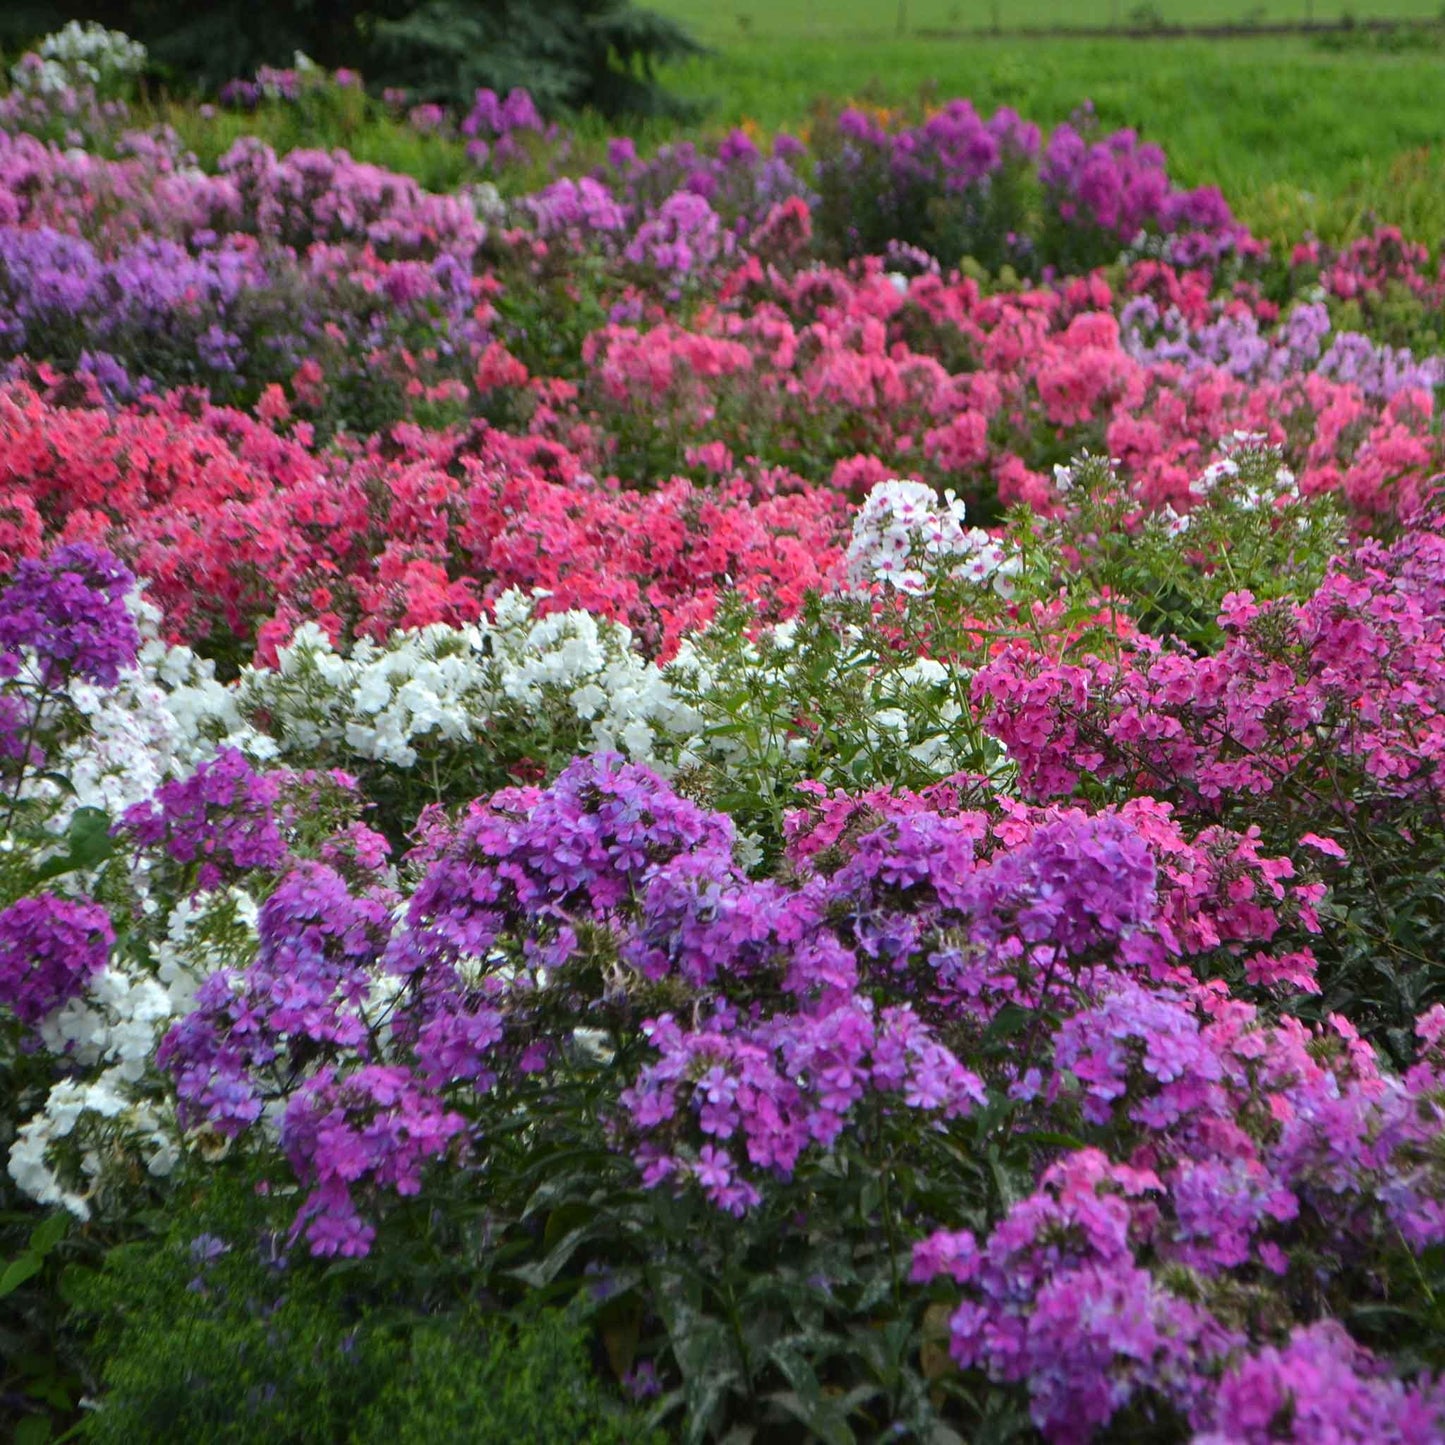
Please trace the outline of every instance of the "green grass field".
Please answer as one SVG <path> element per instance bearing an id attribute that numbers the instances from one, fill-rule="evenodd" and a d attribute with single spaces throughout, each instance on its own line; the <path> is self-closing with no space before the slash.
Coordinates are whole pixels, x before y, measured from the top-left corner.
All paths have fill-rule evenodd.
<path id="1" fill-rule="evenodd" d="M 1344 18 L 1439 18 L 1441 0 L 654 0 L 651 7 L 685 21 L 696 34 L 714 44 L 739 39 L 845 39 L 876 38 L 925 31 L 1133 24 L 1148 14 L 1169 25 L 1325 22 Z"/>

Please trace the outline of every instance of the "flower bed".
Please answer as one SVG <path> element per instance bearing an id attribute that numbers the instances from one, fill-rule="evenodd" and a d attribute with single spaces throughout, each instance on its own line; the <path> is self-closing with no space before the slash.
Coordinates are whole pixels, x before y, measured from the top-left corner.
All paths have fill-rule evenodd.
<path id="1" fill-rule="evenodd" d="M 516 97 L 480 96 L 470 117 L 410 112 L 427 134 L 455 131 L 477 183 L 429 195 L 411 179 L 320 151 L 280 155 L 244 138 L 205 174 L 169 137 L 123 135 L 123 107 L 59 100 L 110 52 L 72 42 L 21 70 L 0 114 L 0 1123 L 8 1153 L 0 1296 L 17 1304 L 0 1420 L 96 1438 L 371 1439 L 523 1418 L 535 1386 L 574 1439 L 1431 1441 L 1445 1438 L 1445 552 L 1435 396 L 1441 279 L 1401 236 L 1271 258 L 1214 194 L 1173 188 L 1162 155 L 1085 118 L 1047 136 L 958 102 L 909 124 L 846 109 L 804 142 L 737 136 L 640 157 L 629 141 L 596 162 Z M 299 105 L 324 80 L 270 72 L 227 102 Z M 76 116 L 75 145 L 44 138 L 57 113 Z"/>

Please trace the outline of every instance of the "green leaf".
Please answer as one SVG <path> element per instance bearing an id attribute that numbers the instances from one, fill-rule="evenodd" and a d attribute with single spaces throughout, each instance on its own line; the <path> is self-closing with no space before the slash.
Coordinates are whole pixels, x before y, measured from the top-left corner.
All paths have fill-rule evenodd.
<path id="1" fill-rule="evenodd" d="M 728 1392 L 733 1385 L 740 1383 L 739 1373 L 730 1366 L 703 1374 L 690 1376 L 685 1383 L 688 1411 L 687 1429 L 684 1439 L 691 1445 L 700 1445 L 714 1429 L 715 1418 L 720 1415 Z"/>
<path id="2" fill-rule="evenodd" d="M 93 869 L 112 855 L 116 845 L 110 834 L 110 819 L 103 810 L 83 806 L 74 812 L 67 835 L 68 851 L 64 856 L 51 859 L 36 870 L 37 880 L 53 878 L 72 871 Z"/>
<path id="3" fill-rule="evenodd" d="M 985 1039 L 1003 1039 L 1015 1036 L 1023 1031 L 1034 1017 L 1034 1012 L 1015 1004 L 1007 1004 L 1000 1008 L 986 1030 Z"/>
<path id="4" fill-rule="evenodd" d="M 595 1231 L 590 1223 L 571 1230 L 561 1237 L 543 1260 L 507 1271 L 510 1275 L 535 1288 L 540 1288 L 553 1282 L 561 1272 L 576 1251 Z"/>
<path id="5" fill-rule="evenodd" d="M 821 1384 L 811 1364 L 790 1341 L 780 1341 L 770 1352 L 772 1358 L 792 1386 L 792 1390 L 775 1394 L 771 1398 L 791 1414 L 828 1445 L 854 1445 L 855 1438 L 836 1402 L 823 1396 Z"/>
<path id="6" fill-rule="evenodd" d="M 46 1256 L 64 1237 L 70 1228 L 71 1216 L 67 1211 L 61 1210 L 50 1215 L 39 1223 L 30 1235 L 29 1247 L 32 1252 L 40 1256 Z"/>
<path id="7" fill-rule="evenodd" d="M 0 1298 L 6 1297 L 40 1272 L 43 1266 L 43 1260 L 40 1256 L 26 1252 L 10 1262 L 0 1274 Z"/>
<path id="8" fill-rule="evenodd" d="M 15 1445 L 42 1445 L 51 1439 L 52 1432 L 50 1419 L 43 1416 L 29 1416 L 17 1425 L 14 1437 Z"/>

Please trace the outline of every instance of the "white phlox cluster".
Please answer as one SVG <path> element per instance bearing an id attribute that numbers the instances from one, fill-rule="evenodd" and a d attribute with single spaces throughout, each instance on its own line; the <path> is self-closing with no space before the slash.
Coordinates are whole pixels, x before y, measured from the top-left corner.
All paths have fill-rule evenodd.
<path id="1" fill-rule="evenodd" d="M 1281 448 L 1270 444 L 1264 434 L 1236 431 L 1220 445 L 1221 455 L 1209 464 L 1189 488 L 1194 497 L 1204 499 L 1228 486 L 1231 501 L 1247 512 L 1269 509 L 1300 499 L 1295 473 L 1284 464 Z"/>
<path id="2" fill-rule="evenodd" d="M 96 84 L 106 78 L 135 74 L 145 66 L 148 53 L 144 45 L 121 32 L 110 30 L 98 23 L 72 20 L 60 30 L 45 37 L 35 49 L 41 64 L 21 62 L 12 67 L 11 79 L 17 87 L 45 94 L 57 93 L 79 83 Z"/>
<path id="3" fill-rule="evenodd" d="M 582 729 L 581 744 L 591 749 L 619 749 L 637 761 L 660 765 L 661 740 L 695 728 L 689 711 L 674 695 L 662 672 L 634 651 L 629 629 L 578 609 L 537 617 L 535 597 L 514 589 L 497 599 L 494 619 L 458 629 L 444 624 L 391 634 L 383 644 L 361 639 L 347 653 L 339 652 L 316 624 L 302 624 L 272 669 L 247 668 L 232 687 L 222 687 L 207 670 L 172 661 L 174 675 L 184 678 L 168 702 L 192 751 L 202 755 L 217 746 L 236 746 L 259 762 L 294 754 L 330 753 L 410 769 L 423 749 L 474 745 L 504 721 L 518 730 Z"/>
<path id="4" fill-rule="evenodd" d="M 1022 561 L 982 528 L 964 526 L 965 506 L 950 490 L 941 500 L 931 486 L 915 481 L 895 479 L 876 484 L 858 510 L 845 560 L 845 578 L 850 589 L 865 590 L 879 583 L 914 596 L 928 593 L 944 575 L 982 585 L 989 581 L 1002 596 L 1010 595 L 1011 580 L 1021 572 Z"/>

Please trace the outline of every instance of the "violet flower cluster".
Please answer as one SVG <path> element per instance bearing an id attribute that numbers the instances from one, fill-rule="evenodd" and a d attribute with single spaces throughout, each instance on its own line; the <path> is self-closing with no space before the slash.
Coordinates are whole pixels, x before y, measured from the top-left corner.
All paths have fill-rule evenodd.
<path id="1" fill-rule="evenodd" d="M 1039 177 L 1065 223 L 1091 226 L 1124 243 L 1151 229 L 1174 238 L 1171 257 L 1182 265 L 1196 264 L 1233 249 L 1253 247 L 1246 230 L 1235 221 L 1221 192 L 1213 186 L 1185 192 L 1175 188 L 1168 177 L 1164 153 L 1158 146 L 1141 142 L 1134 131 L 1125 129 L 1097 140 L 1091 137 L 1094 126 L 1091 112 L 1086 111 L 1078 124 L 1064 122 L 1053 131 L 1039 161 Z"/>
<path id="2" fill-rule="evenodd" d="M 134 665 L 141 637 L 126 601 L 136 582 L 131 572 L 110 553 L 83 542 L 57 547 L 42 560 L 20 560 L 0 595 L 0 680 L 16 677 L 32 657 L 42 687 L 57 689 L 72 679 L 113 688 L 123 670 Z"/>
<path id="3" fill-rule="evenodd" d="M 32 1026 L 84 992 L 91 978 L 104 968 L 114 937 L 108 913 L 98 904 L 46 894 L 22 898 L 0 911 L 0 1007 L 7 1009 L 24 1024 Z"/>
<path id="4" fill-rule="evenodd" d="M 275 869 L 287 854 L 275 812 L 285 774 L 257 774 L 238 750 L 227 748 L 200 764 L 189 777 L 164 783 L 151 800 L 131 807 L 118 827 L 136 846 L 157 849 L 170 861 L 193 871 L 197 889 L 210 890 L 253 869 Z"/>
<path id="5" fill-rule="evenodd" d="M 1136 296 L 1126 303 L 1120 315 L 1121 342 L 1130 355 L 1144 363 L 1175 362 L 1187 371 L 1216 367 L 1244 381 L 1279 380 L 1312 372 L 1358 387 L 1363 397 L 1383 402 L 1410 390 L 1431 391 L 1445 383 L 1445 360 L 1435 356 L 1417 358 L 1407 349 L 1376 342 L 1358 332 L 1332 332 L 1328 309 L 1321 303 L 1299 303 L 1271 335 L 1262 331 L 1257 316 L 1249 311 L 1220 314 L 1204 324 L 1191 327 L 1176 310 L 1164 313 L 1150 296 Z"/>
<path id="6" fill-rule="evenodd" d="M 187 1122 L 236 1136 L 288 1101 L 313 1068 L 328 1070 L 316 1090 L 342 1089 L 354 1069 L 405 1069 L 387 1084 L 430 1120 L 438 1150 L 459 1131 L 450 1116 L 476 1117 L 482 1099 L 550 1066 L 570 1028 L 593 1028 L 659 987 L 695 1000 L 692 1024 L 664 1012 L 641 1030 L 655 1057 L 618 1096 L 617 1146 L 631 1149 L 650 1186 L 696 1187 L 725 1210 L 743 1214 L 809 1154 L 830 1152 L 864 1114 L 917 1115 L 942 1128 L 985 1102 L 985 1081 L 954 1054 L 930 1019 L 987 1021 L 1008 1003 L 1063 1004 L 1079 990 L 1106 999 L 1110 958 L 1145 979 L 1170 974 L 1184 945 L 1166 922 L 1181 901 L 1164 860 L 1187 845 L 1157 817 L 1144 832 L 1117 813 L 1019 815 L 994 829 L 985 815 L 918 805 L 873 818 L 840 859 L 805 848 L 795 829 L 795 883 L 748 879 L 733 860 L 730 822 L 682 798 L 650 770 L 602 755 L 572 763 L 549 788 L 506 788 L 453 824 L 434 813 L 423 819 L 409 866 L 421 876 L 400 921 L 388 892 L 359 878 L 356 893 L 324 864 L 294 865 L 261 909 L 259 954 L 246 970 L 214 975 L 161 1047 Z M 309 1144 L 295 1157 L 315 1189 L 299 1223 L 317 1250 L 362 1249 L 370 1235 L 356 1220 L 370 1186 L 413 1177 L 419 1162 L 331 1165 Z M 1236 876 L 1216 903 L 1187 867 L 1194 913 L 1240 908 L 1259 886 Z M 383 1151 L 395 1148 L 392 1113 L 379 1133 L 359 1132 Z M 1242 927 L 1234 946 L 1266 942 Z M 1208 950 L 1220 936 L 1202 928 L 1195 940 Z M 346 1149 L 363 1149 L 347 1124 Z"/>

